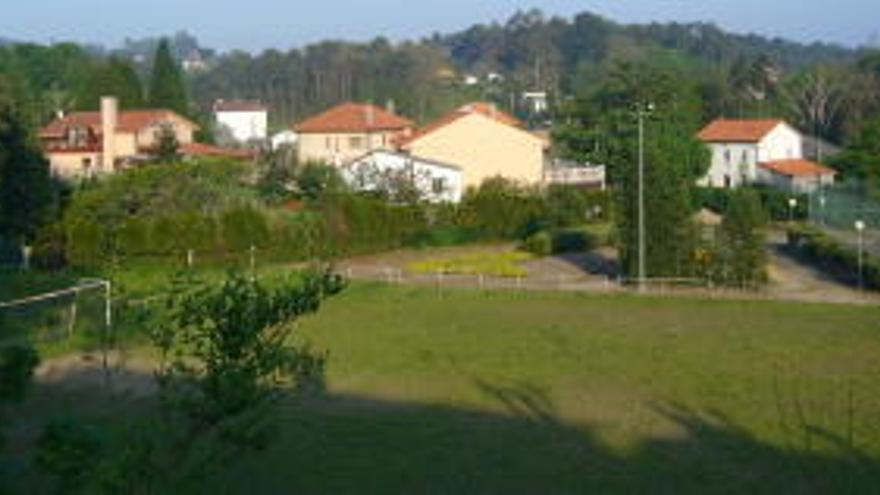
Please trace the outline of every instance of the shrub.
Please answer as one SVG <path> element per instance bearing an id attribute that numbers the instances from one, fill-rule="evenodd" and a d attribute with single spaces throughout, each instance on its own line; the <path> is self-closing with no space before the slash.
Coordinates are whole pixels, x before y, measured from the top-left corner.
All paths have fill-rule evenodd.
<path id="1" fill-rule="evenodd" d="M 71 226 L 67 234 L 67 258 L 73 264 L 79 266 L 94 266 L 98 265 L 107 258 L 109 241 L 110 237 L 107 229 L 97 223 L 87 220 L 81 220 Z"/>
<path id="2" fill-rule="evenodd" d="M 523 249 L 538 256 L 548 256 L 553 254 L 554 243 L 553 239 L 549 233 L 545 231 L 541 231 L 530 236 L 524 241 Z"/>
<path id="3" fill-rule="evenodd" d="M 56 223 L 47 226 L 38 231 L 32 246 L 31 263 L 35 268 L 51 271 L 56 271 L 62 269 L 67 265 L 66 245 L 67 240 L 63 225 Z"/>
<path id="4" fill-rule="evenodd" d="M 269 231 L 266 218 L 260 211 L 252 207 L 240 207 L 228 211 L 221 217 L 222 232 L 224 244 L 227 249 L 234 252 L 242 252 L 248 250 L 251 246 L 262 247 L 268 243 Z"/>
<path id="5" fill-rule="evenodd" d="M 597 246 L 598 242 L 595 236 L 592 232 L 582 229 L 563 229 L 554 233 L 552 240 L 552 248 L 554 253 L 560 253 L 581 252 L 591 250 Z"/>
<path id="6" fill-rule="evenodd" d="M 803 225 L 797 225 L 788 229 L 788 248 L 802 257 L 816 264 L 819 268 L 836 277 L 847 282 L 854 283 L 858 281 L 858 255 L 857 251 L 844 246 L 815 227 Z M 880 261 L 866 254 L 863 258 L 862 271 L 862 278 L 865 288 L 876 290 L 880 290 Z"/>

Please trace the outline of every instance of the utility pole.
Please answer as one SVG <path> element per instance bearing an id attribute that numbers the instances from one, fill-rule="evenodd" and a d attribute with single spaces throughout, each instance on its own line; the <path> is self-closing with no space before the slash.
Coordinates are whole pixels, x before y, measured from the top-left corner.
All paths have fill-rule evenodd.
<path id="1" fill-rule="evenodd" d="M 645 209 L 644 186 L 644 169 L 645 165 L 644 148 L 644 119 L 646 115 L 653 111 L 654 104 L 640 104 L 637 110 L 638 122 L 638 286 L 640 292 L 644 292 L 646 288 L 646 279 L 647 275 L 646 266 L 646 226 Z"/>

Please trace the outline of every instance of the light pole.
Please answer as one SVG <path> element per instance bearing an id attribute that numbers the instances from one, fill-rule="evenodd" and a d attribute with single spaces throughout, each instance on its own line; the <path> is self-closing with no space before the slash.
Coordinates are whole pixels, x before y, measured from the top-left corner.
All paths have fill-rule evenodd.
<path id="1" fill-rule="evenodd" d="M 824 194 L 820 194 L 819 198 L 821 225 L 825 225 L 826 221 L 825 214 L 826 198 Z"/>
<path id="2" fill-rule="evenodd" d="M 857 220 L 854 225 L 857 232 L 858 242 L 858 286 L 860 291 L 864 289 L 863 267 L 864 259 L 864 244 L 863 233 L 866 226 L 865 222 L 861 220 Z"/>
<path id="3" fill-rule="evenodd" d="M 641 104 L 637 107 L 638 124 L 638 240 L 638 277 L 639 291 L 644 291 L 646 287 L 646 227 L 645 212 L 644 189 L 644 154 L 644 118 L 653 111 L 654 107 L 653 103 Z"/>
<path id="4" fill-rule="evenodd" d="M 789 210 L 789 217 L 790 223 L 794 223 L 795 209 L 797 206 L 797 199 L 792 197 L 793 198 L 790 198 L 788 202 Z"/>

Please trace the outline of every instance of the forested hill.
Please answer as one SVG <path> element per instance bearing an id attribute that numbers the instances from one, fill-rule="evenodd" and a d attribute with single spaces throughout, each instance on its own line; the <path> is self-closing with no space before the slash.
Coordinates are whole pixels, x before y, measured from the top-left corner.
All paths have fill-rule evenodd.
<path id="1" fill-rule="evenodd" d="M 734 75 L 753 71 L 756 65 L 780 78 L 818 64 L 849 64 L 861 55 L 857 50 L 821 43 L 809 45 L 758 36 L 731 34 L 709 24 L 673 24 L 623 25 L 586 12 L 571 18 L 547 17 L 538 11 L 520 12 L 505 22 L 475 26 L 455 34 L 437 35 L 414 41 L 393 43 L 381 38 L 361 43 L 329 41 L 287 51 L 268 50 L 256 55 L 238 51 L 217 55 L 211 50 L 198 48 L 207 65 L 207 69 L 190 73 L 188 78 L 194 113 L 206 113 L 215 99 L 249 98 L 262 100 L 270 106 L 272 126 L 282 127 L 343 100 L 371 101 L 383 104 L 393 99 L 398 110 L 423 122 L 469 99 L 489 99 L 508 107 L 516 106 L 516 95 L 523 91 L 548 91 L 552 101 L 584 91 L 616 60 L 641 60 L 670 67 L 697 81 L 729 80 Z M 150 59 L 142 55 L 154 46 L 156 40 L 129 40 L 121 50 L 101 53 L 66 43 L 49 47 L 22 45 L 0 47 L 0 75 L 20 79 L 18 86 L 27 89 L 29 104 L 40 118 L 46 119 L 59 109 L 86 108 L 96 105 L 94 93 L 103 89 L 93 75 L 109 53 L 133 61 L 139 74 L 146 75 Z M 187 41 L 187 47 L 171 47 L 178 56 L 195 51 L 198 41 L 180 33 L 170 41 Z M 468 75 L 479 78 L 480 84 L 464 84 Z M 486 79 L 493 73 L 500 75 L 490 84 Z"/>

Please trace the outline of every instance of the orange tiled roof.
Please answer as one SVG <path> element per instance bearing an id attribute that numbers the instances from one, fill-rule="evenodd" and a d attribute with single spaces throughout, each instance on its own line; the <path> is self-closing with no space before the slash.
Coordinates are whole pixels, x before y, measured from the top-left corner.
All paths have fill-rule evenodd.
<path id="1" fill-rule="evenodd" d="M 348 102 L 337 106 L 304 121 L 294 126 L 294 131 L 302 133 L 364 132 L 392 130 L 402 130 L 413 126 L 413 122 L 374 105 Z"/>
<path id="2" fill-rule="evenodd" d="M 778 119 L 731 120 L 725 119 L 717 119 L 704 128 L 698 135 L 699 139 L 708 142 L 756 142 L 760 141 L 775 128 L 785 122 Z"/>
<path id="3" fill-rule="evenodd" d="M 119 113 L 117 131 L 133 133 L 137 132 L 174 117 L 187 121 L 196 129 L 200 128 L 196 124 L 170 110 L 160 109 L 148 109 L 144 110 L 123 111 Z M 75 112 L 53 121 L 41 130 L 40 137 L 60 137 L 64 135 L 67 128 L 73 127 L 86 126 L 90 127 L 96 135 L 101 133 L 101 112 Z"/>
<path id="4" fill-rule="evenodd" d="M 504 124 L 519 128 L 523 128 L 523 123 L 516 118 L 504 112 L 499 110 L 492 104 L 484 102 L 475 102 L 461 107 L 421 128 L 412 135 L 399 142 L 397 146 L 404 146 L 422 137 L 448 125 L 466 116 L 476 113 L 490 118 Z"/>
<path id="5" fill-rule="evenodd" d="M 792 159 L 788 160 L 780 160 L 760 163 L 759 166 L 775 173 L 791 177 L 806 176 L 829 175 L 837 175 L 836 171 L 832 169 L 804 159 Z"/>

